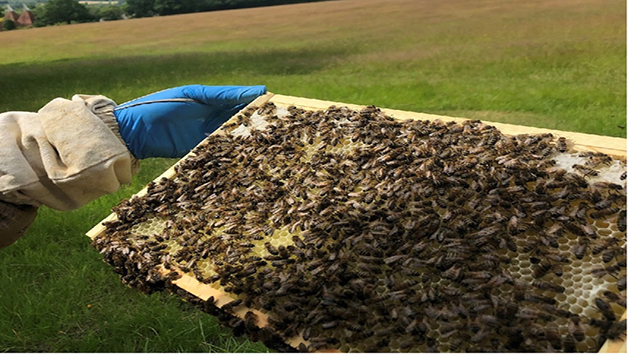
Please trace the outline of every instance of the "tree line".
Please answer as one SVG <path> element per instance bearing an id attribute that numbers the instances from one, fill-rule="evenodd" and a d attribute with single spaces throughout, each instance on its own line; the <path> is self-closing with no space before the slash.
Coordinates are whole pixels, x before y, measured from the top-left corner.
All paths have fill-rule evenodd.
<path id="1" fill-rule="evenodd" d="M 167 15 L 197 12 L 213 11 L 220 10 L 255 7 L 279 5 L 310 2 L 324 1 L 326 0 L 126 0 L 127 13 L 132 14 L 136 17 L 144 17 L 158 15 L 162 16 Z"/>
<path id="2" fill-rule="evenodd" d="M 84 5 L 75 0 L 50 0 L 44 3 L 39 3 L 31 10 L 35 16 L 34 26 L 39 27 L 51 25 L 90 22 L 102 20 L 116 20 L 124 18 L 133 18 L 170 15 L 188 13 L 267 6 L 324 1 L 330 0 L 127 0 L 118 4 L 94 5 Z M 7 25 L 6 20 L 4 24 L 6 30 Z"/>

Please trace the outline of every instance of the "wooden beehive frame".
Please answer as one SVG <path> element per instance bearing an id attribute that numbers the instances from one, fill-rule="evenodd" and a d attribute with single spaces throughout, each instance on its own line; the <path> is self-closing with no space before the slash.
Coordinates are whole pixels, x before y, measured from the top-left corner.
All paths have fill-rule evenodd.
<path id="1" fill-rule="evenodd" d="M 625 161 L 627 141 L 623 138 L 611 137 L 530 127 L 502 123 L 484 122 L 493 126 L 506 135 L 529 134 L 541 134 L 550 133 L 557 137 L 564 137 L 574 142 L 574 149 L 582 151 L 595 151 L 607 154 Z M 330 106 L 345 106 L 352 109 L 361 110 L 364 106 L 275 94 L 268 93 L 252 101 L 247 107 L 260 106 L 267 102 L 271 102 L 280 107 L 294 106 L 308 110 L 323 110 Z M 213 297 L 215 302 L 215 306 L 220 307 L 233 300 L 231 296 L 198 281 L 194 277 L 181 273 L 182 277 L 172 282 L 178 287 L 203 300 Z M 397 119 L 433 120 L 452 121 L 459 123 L 467 119 L 388 109 L 381 109 L 384 113 Z M 608 341 L 600 348 L 600 353 L 626 352 L 626 340 L 622 341 Z M 265 327 L 268 323 L 266 315 L 258 311 L 240 306 L 234 312 L 242 319 L 247 311 L 252 311 L 258 315 L 258 326 Z M 116 216 L 113 212 L 100 223 L 86 233 L 92 239 L 105 232 L 105 228 L 101 223 L 114 220 Z M 174 165 L 154 180 L 156 182 L 164 178 L 171 179 L 176 176 Z M 286 343 L 294 347 L 304 340 L 299 337 L 287 339 Z M 147 193 L 147 186 L 135 195 L 142 196 Z M 188 154 L 179 161 L 185 160 L 189 155 Z M 626 318 L 625 312 L 621 319 Z M 163 269 L 162 272 L 167 273 L 167 270 Z"/>

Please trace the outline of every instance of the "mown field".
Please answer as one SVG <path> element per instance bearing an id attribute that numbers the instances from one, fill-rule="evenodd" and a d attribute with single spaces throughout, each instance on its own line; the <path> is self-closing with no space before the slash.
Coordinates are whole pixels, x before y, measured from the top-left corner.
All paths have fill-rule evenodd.
<path id="1" fill-rule="evenodd" d="M 626 137 L 626 2 L 602 0 L 553 0 L 537 1 L 493 0 L 343 0 L 317 3 L 0 32 L 0 111 L 38 109 L 54 97 L 69 97 L 76 93 L 103 94 L 120 103 L 154 91 L 183 84 L 232 85 L 264 84 L 274 93 L 438 114 L 621 137 Z M 108 265 L 104 264 L 84 233 L 110 213 L 111 207 L 138 190 L 172 164 L 175 160 L 149 159 L 132 185 L 75 211 L 63 213 L 44 208 L 26 237 L 0 252 L 0 352 L 138 352 L 267 351 L 263 345 L 236 338 L 214 320 L 168 294 L 143 295 L 122 285 Z"/>

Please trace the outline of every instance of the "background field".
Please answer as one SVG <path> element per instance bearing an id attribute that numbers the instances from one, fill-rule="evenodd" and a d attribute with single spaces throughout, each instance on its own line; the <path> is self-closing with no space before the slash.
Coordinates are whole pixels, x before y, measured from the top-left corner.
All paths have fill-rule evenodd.
<path id="1" fill-rule="evenodd" d="M 344 0 L 328 2 L 33 29 L 0 33 L 0 110 L 37 110 L 55 96 L 68 97 L 76 93 L 103 94 L 120 103 L 150 92 L 182 84 L 235 85 L 265 84 L 274 93 L 407 110 L 622 137 L 626 137 L 626 3 L 619 0 L 553 0 L 537 1 L 493 0 Z M 143 295 L 123 286 L 83 234 L 108 214 L 111 206 L 135 192 L 175 161 L 153 159 L 144 161 L 142 171 L 132 185 L 76 211 L 61 213 L 43 207 L 31 231 L 15 245 L 0 251 L 0 351 L 78 351 L 83 352 L 264 351 L 265 347 L 235 338 L 212 319 L 168 294 Z"/>

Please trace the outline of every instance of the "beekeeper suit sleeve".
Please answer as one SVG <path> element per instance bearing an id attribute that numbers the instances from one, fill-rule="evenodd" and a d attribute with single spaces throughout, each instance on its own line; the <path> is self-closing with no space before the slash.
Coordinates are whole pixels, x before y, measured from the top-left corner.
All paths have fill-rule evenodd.
<path id="1" fill-rule="evenodd" d="M 59 98 L 53 100 L 36 113 L 28 112 L 9 112 L 0 114 L 0 247 L 6 246 L 19 238 L 34 219 L 39 206 L 44 205 L 62 211 L 76 209 L 103 195 L 116 192 L 122 184 L 130 183 L 133 175 L 139 171 L 139 163 L 128 150 L 118 131 L 118 126 L 113 111 L 116 103 L 103 96 L 74 95 L 71 100 Z"/>

